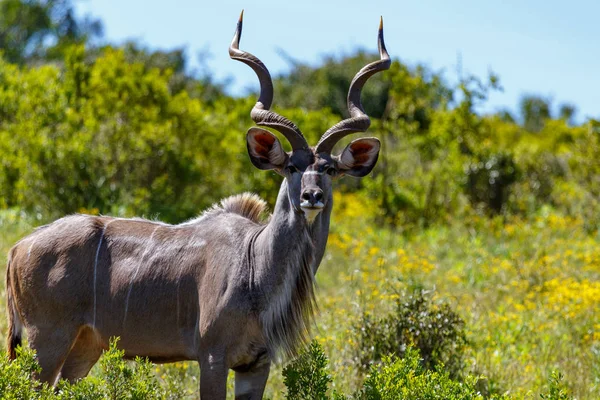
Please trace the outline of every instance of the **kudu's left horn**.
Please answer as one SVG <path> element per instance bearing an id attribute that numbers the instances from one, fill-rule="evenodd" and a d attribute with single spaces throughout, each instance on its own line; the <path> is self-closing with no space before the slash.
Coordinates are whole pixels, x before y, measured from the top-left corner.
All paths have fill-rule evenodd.
<path id="1" fill-rule="evenodd" d="M 391 62 L 389 55 L 385 47 L 383 32 L 383 20 L 381 17 L 378 34 L 378 47 L 380 56 L 380 60 L 371 63 L 362 68 L 355 76 L 351 83 L 348 94 L 347 101 L 348 109 L 351 117 L 336 124 L 326 131 L 321 138 L 316 147 L 316 153 L 324 152 L 330 153 L 337 142 L 342 138 L 353 133 L 364 132 L 370 127 L 370 120 L 363 108 L 360 97 L 362 88 L 367 80 L 376 73 L 390 68 Z"/>
<path id="2" fill-rule="evenodd" d="M 292 122 L 286 118 L 270 110 L 273 98 L 273 86 L 270 74 L 265 65 L 256 57 L 250 53 L 243 51 L 239 49 L 239 42 L 241 37 L 243 21 L 243 12 L 242 10 L 233 39 L 229 48 L 230 58 L 243 62 L 252 68 L 258 77 L 260 84 L 260 95 L 258 100 L 251 112 L 251 119 L 258 125 L 268 127 L 276 130 L 282 133 L 290 143 L 293 150 L 309 148 L 305 138 L 298 127 Z"/>

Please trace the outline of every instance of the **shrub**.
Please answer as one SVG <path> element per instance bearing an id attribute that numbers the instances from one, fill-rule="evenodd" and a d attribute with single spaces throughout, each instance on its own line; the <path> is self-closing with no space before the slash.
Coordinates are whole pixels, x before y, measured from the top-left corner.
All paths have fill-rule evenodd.
<path id="1" fill-rule="evenodd" d="M 510 187 L 516 180 L 518 176 L 517 167 L 512 155 L 507 152 L 500 152 L 489 155 L 481 156 L 479 160 L 469 163 L 466 167 L 467 181 L 465 189 L 473 206 L 477 209 L 481 203 L 487 209 L 494 213 L 498 213 L 502 212 L 506 205 L 508 199 Z"/>
<path id="2" fill-rule="evenodd" d="M 17 348 L 17 359 L 13 361 L 9 361 L 7 355 L 3 354 L 0 358 L 0 392 L 1 398 L 7 400 L 18 399 L 22 400 L 35 399 L 42 399 L 49 398 L 52 394 L 51 389 L 46 385 L 42 385 L 32 377 L 41 370 L 35 359 L 35 353 L 31 350 L 27 348 Z"/>
<path id="3" fill-rule="evenodd" d="M 551 375 L 548 380 L 548 392 L 540 394 L 540 397 L 545 400 L 570 400 L 574 398 L 569 395 L 565 384 L 563 381 L 563 377 L 562 373 L 556 371 L 552 371 Z"/>
<path id="4" fill-rule="evenodd" d="M 439 364 L 443 364 L 452 377 L 459 376 L 463 368 L 463 352 L 466 345 L 466 338 L 464 330 L 464 321 L 451 308 L 447 303 L 436 303 L 422 291 L 417 291 L 411 295 L 404 295 L 397 299 L 395 310 L 382 317 L 377 317 L 365 312 L 362 318 L 354 328 L 358 338 L 357 358 L 363 368 L 367 368 L 370 364 L 382 361 L 386 355 L 393 354 L 399 357 L 404 357 L 407 347 L 412 346 L 419 350 L 422 358 L 421 362 L 426 369 L 433 370 Z"/>
<path id="5" fill-rule="evenodd" d="M 3 400 L 17 399 L 22 400 L 36 399 L 85 400 L 105 399 L 118 400 L 147 400 L 167 398 L 167 394 L 152 371 L 152 365 L 149 361 L 137 358 L 133 364 L 123 360 L 124 352 L 117 348 L 118 339 L 111 340 L 109 349 L 102 356 L 99 361 L 100 372 L 97 377 L 89 376 L 73 384 L 66 381 L 59 381 L 56 392 L 46 384 L 41 384 L 35 378 L 35 374 L 39 372 L 40 368 L 35 359 L 35 352 L 28 348 L 19 348 L 17 360 L 9 361 L 6 355 L 0 358 L 0 395 Z"/>
<path id="6" fill-rule="evenodd" d="M 124 351 L 117 348 L 118 339 L 113 339 L 110 344 L 109 350 L 104 353 L 99 363 L 101 371 L 101 378 L 104 384 L 103 389 L 106 398 L 115 400 L 128 399 L 134 400 L 151 399 L 161 399 L 166 395 L 158 382 L 157 378 L 152 372 L 152 365 L 148 360 L 137 357 L 133 366 L 129 364 L 123 359 Z"/>
<path id="7" fill-rule="evenodd" d="M 409 346 L 404 352 L 403 359 L 396 356 L 384 356 L 381 364 L 373 365 L 361 391 L 355 396 L 359 400 L 390 400 L 394 399 L 415 400 L 427 399 L 432 400 L 438 399 L 443 400 L 457 400 L 484 399 L 475 387 L 478 377 L 469 376 L 461 382 L 451 379 L 449 373 L 440 369 L 432 370 L 424 367 L 418 350 Z"/>
<path id="8" fill-rule="evenodd" d="M 328 360 L 319 342 L 313 341 L 306 350 L 295 360 L 283 369 L 284 383 L 287 388 L 287 393 L 286 398 L 291 400 L 312 399 L 327 400 L 328 385 L 333 381 L 328 371 Z"/>

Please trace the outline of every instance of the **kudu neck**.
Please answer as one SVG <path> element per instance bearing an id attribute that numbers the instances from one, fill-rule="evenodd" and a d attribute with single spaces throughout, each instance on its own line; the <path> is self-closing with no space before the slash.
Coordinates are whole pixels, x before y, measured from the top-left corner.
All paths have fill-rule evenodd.
<path id="1" fill-rule="evenodd" d="M 271 255 L 263 262 L 274 263 L 273 267 L 280 270 L 286 268 L 286 261 L 292 252 L 311 250 L 310 256 L 313 272 L 315 274 L 324 254 L 327 241 L 333 200 L 330 194 L 325 207 L 317 216 L 311 225 L 309 224 L 302 212 L 294 209 L 288 195 L 287 180 L 283 179 L 273 213 L 267 226 L 262 232 L 257 241 L 256 245 L 262 248 L 262 256 Z"/>
<path id="2" fill-rule="evenodd" d="M 315 309 L 314 282 L 315 274 L 324 253 L 328 232 L 332 201 L 328 199 L 326 207 L 315 219 L 312 224 L 308 223 L 302 211 L 295 211 L 288 196 L 287 182 L 283 180 L 274 211 L 268 224 L 258 235 L 249 250 L 252 255 L 251 264 L 251 285 L 258 294 L 255 306 L 259 312 L 267 347 L 272 355 L 279 354 L 293 356 L 299 344 L 308 341 L 311 319 Z"/>

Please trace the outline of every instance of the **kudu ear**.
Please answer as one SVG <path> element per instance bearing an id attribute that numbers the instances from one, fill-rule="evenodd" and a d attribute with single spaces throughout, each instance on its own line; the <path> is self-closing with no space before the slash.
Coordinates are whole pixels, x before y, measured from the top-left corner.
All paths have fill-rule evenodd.
<path id="1" fill-rule="evenodd" d="M 338 167 L 341 173 L 351 175 L 357 177 L 361 177 L 365 176 L 371 172 L 377 161 L 380 148 L 380 141 L 375 138 L 360 138 L 351 142 L 343 151 L 338 158 Z"/>
<path id="2" fill-rule="evenodd" d="M 247 135 L 247 146 L 249 155 L 253 165 L 262 170 L 281 169 L 286 164 L 288 156 L 277 137 L 271 133 L 261 128 L 253 127 L 248 130 Z"/>

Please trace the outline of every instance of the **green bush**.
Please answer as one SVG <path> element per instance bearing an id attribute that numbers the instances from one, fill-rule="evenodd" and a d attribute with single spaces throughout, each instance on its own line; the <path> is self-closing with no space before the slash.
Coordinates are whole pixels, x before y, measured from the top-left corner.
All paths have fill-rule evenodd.
<path id="1" fill-rule="evenodd" d="M 302 400 L 307 399 L 324 400 L 328 398 L 327 393 L 329 385 L 332 381 L 331 377 L 328 370 L 328 360 L 318 342 L 312 341 L 306 351 L 284 368 L 283 373 L 284 379 L 284 383 L 287 389 L 286 398 L 290 400 Z"/>
<path id="2" fill-rule="evenodd" d="M 361 389 L 352 395 L 348 394 L 333 393 L 329 398 L 327 394 L 328 386 L 332 380 L 328 373 L 328 360 L 322 349 L 317 343 L 313 342 L 310 346 L 300 357 L 285 368 L 283 372 L 287 393 L 286 398 L 295 400 L 324 399 L 389 400 L 403 399 L 410 400 L 472 400 L 479 399 L 483 400 L 483 396 L 477 391 L 476 384 L 479 378 L 474 376 L 467 376 L 462 381 L 453 380 L 441 365 L 433 370 L 424 367 L 418 350 L 409 346 L 404 353 L 404 357 L 384 356 L 380 364 L 372 365 Z M 508 397 L 491 397 L 491 399 L 508 399 Z"/>
<path id="3" fill-rule="evenodd" d="M 509 195 L 509 190 L 511 186 L 517 179 L 518 173 L 517 166 L 511 153 L 506 152 L 501 152 L 483 156 L 477 161 L 473 161 L 469 163 L 466 169 L 467 178 L 466 191 L 472 204 L 476 208 L 482 206 L 487 210 L 497 213 L 501 213 L 506 206 Z"/>
<path id="4" fill-rule="evenodd" d="M 333 379 L 329 372 L 329 361 L 320 345 L 314 340 L 301 355 L 284 368 L 283 373 L 287 399 L 294 400 L 334 399 L 379 400 L 393 399 L 464 400 L 485 398 L 477 388 L 481 377 L 466 375 L 459 380 L 453 379 L 444 365 L 439 364 L 432 368 L 427 368 L 417 348 L 407 345 L 402 357 L 393 355 L 383 356 L 380 362 L 371 366 L 360 390 L 353 394 L 333 392 L 328 394 Z M 133 362 L 123 360 L 124 352 L 117 348 L 118 340 L 111 340 L 109 349 L 101 356 L 96 373 L 73 384 L 61 380 L 55 390 L 38 382 L 34 376 L 39 371 L 34 352 L 28 348 L 19 348 L 17 360 L 9 361 L 4 353 L 0 359 L 0 398 L 4 400 L 109 400 L 178 399 L 190 396 L 184 389 L 170 381 L 171 377 L 166 377 L 162 382 L 153 372 L 154 366 L 149 361 L 138 358 Z M 552 372 L 548 382 L 548 390 L 539 396 L 545 400 L 572 400 L 560 373 Z M 510 396 L 492 394 L 486 399 L 509 400 Z"/>
<path id="5" fill-rule="evenodd" d="M 574 398 L 568 394 L 568 390 L 563 380 L 563 376 L 560 372 L 552 371 L 551 375 L 548 380 L 548 392 L 540 394 L 540 397 L 545 400 L 571 400 Z"/>
<path id="6" fill-rule="evenodd" d="M 41 384 L 34 378 L 40 367 L 35 360 L 35 354 L 30 348 L 19 348 L 17 359 L 9 362 L 7 355 L 3 355 L 0 359 L 0 393 L 2 399 L 37 400 L 93 400 L 98 399 L 125 400 L 145 400 L 174 398 L 168 396 L 167 391 L 159 382 L 153 371 L 153 364 L 146 360 L 138 358 L 132 363 L 123 360 L 124 352 L 117 348 L 118 339 L 111 341 L 109 349 L 102 355 L 99 362 L 100 370 L 98 376 L 89 376 L 73 384 L 63 380 L 59 382 L 56 391 L 46 385 Z"/>
<path id="7" fill-rule="evenodd" d="M 73 213 L 81 210 L 117 214 L 160 215 L 168 221 L 191 216 L 194 198 L 185 192 L 202 177 L 194 150 L 203 151 L 198 145 L 199 126 L 204 114 L 199 104 L 185 95 L 171 96 L 168 91 L 169 72 L 162 72 L 157 69 L 145 70 L 143 64 L 126 64 L 122 51 L 108 50 L 92 63 L 86 62 L 84 48 L 75 46 L 67 55 L 64 71 L 52 66 L 37 68 L 18 68 L 0 60 L 0 148 L 3 158 L 0 168 L 0 194 L 5 207 L 18 207 L 46 215 Z M 182 197 L 187 200 L 175 206 L 175 200 Z"/>
<path id="8" fill-rule="evenodd" d="M 14 399 L 25 400 L 44 399 L 51 398 L 52 390 L 46 385 L 42 385 L 32 377 L 41 370 L 36 361 L 34 352 L 28 349 L 17 348 L 17 359 L 14 361 L 9 361 L 7 355 L 3 353 L 0 359 L 0 394 L 2 399 L 10 400 Z"/>
<path id="9" fill-rule="evenodd" d="M 145 359 L 137 358 L 133 366 L 129 364 L 123 359 L 124 351 L 117 349 L 118 339 L 113 339 L 110 344 L 109 350 L 104 353 L 99 362 L 101 372 L 100 377 L 103 384 L 101 387 L 97 387 L 98 392 L 103 392 L 105 398 L 113 400 L 122 399 L 140 400 L 145 399 L 163 399 L 166 395 L 152 371 L 152 363 Z"/>
<path id="10" fill-rule="evenodd" d="M 408 348 L 413 347 L 419 350 L 423 366 L 429 370 L 433 370 L 441 363 L 453 378 L 460 376 L 463 369 L 466 340 L 464 329 L 464 321 L 451 308 L 447 303 L 438 303 L 433 301 L 430 295 L 425 295 L 423 291 L 417 291 L 410 295 L 403 294 L 397 301 L 395 309 L 387 315 L 380 317 L 365 313 L 354 328 L 357 339 L 357 359 L 364 370 L 372 364 L 380 362 L 387 356 L 392 354 L 403 358 Z"/>
<path id="11" fill-rule="evenodd" d="M 409 400 L 462 400 L 483 399 L 482 395 L 476 390 L 477 377 L 469 376 L 461 381 L 452 380 L 447 370 L 439 369 L 433 370 L 424 368 L 418 352 L 415 348 L 408 347 L 401 358 L 394 356 L 386 356 L 382 359 L 382 363 L 372 366 L 362 389 L 355 398 L 362 400 L 394 400 L 398 399 Z"/>

